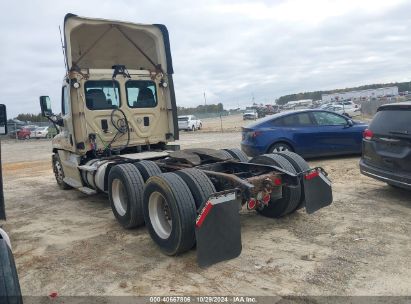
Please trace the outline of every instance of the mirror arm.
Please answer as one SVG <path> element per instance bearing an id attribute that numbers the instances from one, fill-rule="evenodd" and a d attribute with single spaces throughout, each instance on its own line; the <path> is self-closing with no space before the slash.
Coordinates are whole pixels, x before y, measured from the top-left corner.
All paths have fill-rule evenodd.
<path id="1" fill-rule="evenodd" d="M 62 127 L 63 125 L 64 127 L 64 123 L 62 118 L 54 114 L 50 116 L 46 116 L 49 121 L 52 122 L 57 131 L 57 134 L 61 133 L 60 132 L 58 126 Z"/>

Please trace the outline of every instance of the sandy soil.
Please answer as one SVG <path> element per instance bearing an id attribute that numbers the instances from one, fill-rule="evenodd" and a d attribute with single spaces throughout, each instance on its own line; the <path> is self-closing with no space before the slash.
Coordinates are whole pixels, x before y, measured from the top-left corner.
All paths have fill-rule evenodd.
<path id="1" fill-rule="evenodd" d="M 75 190 L 63 191 L 56 186 L 50 164 L 51 144 L 49 141 L 7 141 L 2 143 L 6 206 L 9 220 L 2 225 L 10 234 L 22 288 L 23 295 L 47 295 L 53 290 L 62 295 L 255 295 L 411 295 L 411 192 L 396 189 L 360 175 L 357 156 L 310 161 L 311 166 L 322 165 L 328 172 L 333 181 L 334 203 L 310 216 L 303 211 L 277 220 L 262 217 L 253 212 L 241 212 L 243 249 L 241 257 L 204 269 L 198 268 L 194 250 L 178 257 L 169 257 L 162 254 L 150 238 L 145 228 L 125 230 L 115 221 L 105 195 L 87 196 Z M 241 136 L 240 132 L 210 133 L 206 131 L 181 133 L 181 147 L 203 147 L 218 148 L 239 146 Z M 243 123 L 238 117 L 230 119 L 227 129 L 239 129 Z M 219 120 L 209 120 L 218 126 Z"/>

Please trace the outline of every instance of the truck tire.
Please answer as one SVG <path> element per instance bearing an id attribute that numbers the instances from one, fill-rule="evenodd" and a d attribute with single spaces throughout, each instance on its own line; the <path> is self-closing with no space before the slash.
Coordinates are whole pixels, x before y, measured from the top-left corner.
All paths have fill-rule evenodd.
<path id="1" fill-rule="evenodd" d="M 73 188 L 66 183 L 64 181 L 65 176 L 64 173 L 60 158 L 59 157 L 57 153 L 56 153 L 52 155 L 52 162 L 53 170 L 55 177 L 56 181 L 58 185 L 61 189 L 66 190 L 72 189 Z"/>
<path id="2" fill-rule="evenodd" d="M 204 202 L 208 199 L 210 195 L 216 192 L 216 190 L 213 184 L 206 174 L 199 170 L 192 168 L 188 168 L 190 169 L 185 169 L 174 172 L 182 178 L 189 188 L 193 196 L 197 210 L 199 209 Z"/>
<path id="3" fill-rule="evenodd" d="M 292 164 L 297 173 L 298 173 L 309 170 L 311 168 L 310 167 L 306 161 L 299 155 L 293 152 L 289 151 L 281 151 L 283 152 L 278 152 L 273 154 L 278 154 L 283 156 L 284 157 Z M 299 206 L 298 204 L 297 210 L 303 207 L 305 198 L 304 191 L 304 187 L 302 183 L 301 185 L 301 196 Z"/>
<path id="4" fill-rule="evenodd" d="M 232 148 L 228 149 L 222 149 L 228 152 L 234 159 L 240 160 L 240 162 L 248 162 L 249 160 L 247 156 L 244 152 L 237 148 Z"/>
<path id="5" fill-rule="evenodd" d="M 282 188 L 283 198 L 275 200 L 271 199 L 267 206 L 261 209 L 257 209 L 257 212 L 267 217 L 276 218 L 282 217 L 295 211 L 300 202 L 301 194 L 301 186 L 299 185 L 296 187 L 291 187 L 285 186 Z M 274 165 L 279 167 L 285 170 L 295 174 L 297 173 L 293 166 L 287 159 L 280 155 L 276 154 L 265 154 L 253 158 L 250 162 L 259 164 Z"/>
<path id="6" fill-rule="evenodd" d="M 144 180 L 137 168 L 132 164 L 121 164 L 115 166 L 110 170 L 108 178 L 108 191 L 110 204 L 114 215 L 118 221 L 123 227 L 128 229 L 144 225 L 143 206 L 143 200 Z"/>
<path id="7" fill-rule="evenodd" d="M 219 150 L 223 155 L 227 157 L 227 159 L 234 159 L 234 158 L 230 153 L 229 154 L 226 150 L 223 149 Z"/>
<path id="8" fill-rule="evenodd" d="M 23 303 L 19 281 L 13 255 L 11 250 L 5 240 L 0 238 L 0 303 L 9 304 L 21 304 Z"/>
<path id="9" fill-rule="evenodd" d="M 142 160 L 142 161 L 135 163 L 134 164 L 139 171 L 141 175 L 143 178 L 144 182 L 146 181 L 152 176 L 158 175 L 162 173 L 161 169 L 159 167 L 155 162 L 151 161 Z"/>
<path id="10" fill-rule="evenodd" d="M 195 202 L 192 194 L 189 188 L 182 178 L 174 173 L 164 173 L 160 175 L 151 177 L 147 182 L 144 189 L 144 203 L 143 207 L 145 222 L 151 237 L 164 253 L 171 256 L 183 253 L 191 249 L 195 243 L 195 232 L 196 210 Z"/>

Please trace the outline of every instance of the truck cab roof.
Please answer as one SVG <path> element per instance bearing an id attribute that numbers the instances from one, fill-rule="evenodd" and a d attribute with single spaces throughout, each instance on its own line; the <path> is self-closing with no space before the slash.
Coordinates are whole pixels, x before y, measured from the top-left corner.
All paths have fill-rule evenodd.
<path id="1" fill-rule="evenodd" d="M 93 69 L 110 69 L 116 65 L 124 65 L 128 69 L 141 70 L 152 70 L 159 71 L 169 74 L 173 73 L 168 34 L 167 28 L 163 25 L 155 24 L 137 24 L 126 22 L 101 19 L 96 19 L 81 17 L 71 14 L 66 14 L 64 21 L 64 29 L 65 49 L 67 65 L 68 70 Z"/>

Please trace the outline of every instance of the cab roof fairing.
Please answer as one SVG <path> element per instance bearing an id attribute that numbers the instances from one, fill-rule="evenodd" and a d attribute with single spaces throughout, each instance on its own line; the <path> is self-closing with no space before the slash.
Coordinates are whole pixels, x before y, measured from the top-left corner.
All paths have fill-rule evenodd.
<path id="1" fill-rule="evenodd" d="M 159 24 L 150 25 L 129 23 L 127 22 L 79 17 L 73 14 L 66 14 L 64 21 L 64 44 L 67 64 L 69 70 L 85 68 L 106 69 L 111 69 L 112 66 L 120 64 L 125 66 L 129 69 L 135 69 L 160 70 L 170 75 L 173 74 L 173 70 L 168 31 L 165 25 Z"/>

